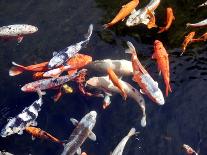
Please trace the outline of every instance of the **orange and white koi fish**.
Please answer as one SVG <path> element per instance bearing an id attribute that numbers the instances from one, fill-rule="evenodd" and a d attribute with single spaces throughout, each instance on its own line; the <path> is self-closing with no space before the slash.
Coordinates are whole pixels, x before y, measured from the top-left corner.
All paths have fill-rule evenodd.
<path id="1" fill-rule="evenodd" d="M 123 21 L 125 18 L 126 17 L 136 8 L 139 3 L 139 0 L 131 0 L 130 2 L 125 5 L 123 5 L 121 10 L 119 12 L 111 22 L 104 25 L 103 26 L 104 28 L 108 28 L 112 26 L 120 21 Z"/>
<path id="2" fill-rule="evenodd" d="M 91 69 L 99 72 L 103 72 L 105 73 L 109 67 L 113 69 L 116 73 L 117 74 L 121 76 L 126 76 L 133 75 L 133 70 L 131 61 L 125 60 L 124 59 L 118 60 L 105 59 L 103 60 L 97 60 L 90 63 L 86 66 L 87 69 Z"/>
<path id="3" fill-rule="evenodd" d="M 146 112 L 145 101 L 142 95 L 138 90 L 128 83 L 120 79 L 120 83 L 121 83 L 124 89 L 124 90 L 127 94 L 127 96 L 135 100 L 136 102 L 140 107 L 142 111 L 142 113 L 141 126 L 144 127 L 146 126 Z M 86 81 L 86 86 L 87 86 L 101 90 L 105 92 L 114 93 L 120 93 L 119 89 L 115 86 L 114 86 L 112 82 L 108 77 L 109 76 L 103 76 L 101 77 L 93 77 Z"/>
<path id="4" fill-rule="evenodd" d="M 186 26 L 189 27 L 206 27 L 207 25 L 207 19 L 206 19 L 204 20 L 203 20 L 197 23 L 191 24 L 192 23 L 187 23 Z"/>
<path id="5" fill-rule="evenodd" d="M 26 132 L 32 135 L 32 138 L 35 138 L 48 139 L 54 142 L 58 143 L 63 144 L 61 141 L 45 131 L 44 131 L 39 128 L 33 127 L 29 126 L 31 127 L 26 127 L 25 130 Z"/>
<path id="6" fill-rule="evenodd" d="M 111 80 L 114 85 L 115 86 L 119 89 L 121 93 L 123 98 L 124 98 L 125 101 L 127 97 L 127 96 L 126 92 L 125 92 L 123 87 L 120 82 L 117 76 L 114 71 L 110 68 L 109 69 L 108 67 L 107 72 L 109 76 L 110 81 Z"/>
<path id="7" fill-rule="evenodd" d="M 157 40 L 155 40 L 154 45 L 154 52 L 152 56 L 152 59 L 156 59 L 158 64 L 158 68 L 159 72 L 161 72 L 163 76 L 165 82 L 166 90 L 166 96 L 168 96 L 168 92 L 172 92 L 170 84 L 170 74 L 169 63 L 168 54 L 161 41 Z"/>
<path id="8" fill-rule="evenodd" d="M 48 62 L 43 62 L 38 64 L 27 66 L 23 66 L 18 64 L 14 62 L 11 63 L 15 66 L 11 67 L 11 69 L 9 71 L 9 75 L 11 76 L 15 76 L 20 74 L 24 72 L 24 71 L 39 72 L 45 71 L 49 68 L 47 66 Z"/>
<path id="9" fill-rule="evenodd" d="M 166 9 L 166 26 L 164 27 L 160 27 L 160 31 L 159 29 L 158 33 L 163 33 L 161 32 L 167 31 L 171 26 L 174 19 L 175 21 L 175 18 L 173 14 L 173 9 L 169 7 L 169 8 Z"/>
<path id="10" fill-rule="evenodd" d="M 195 36 L 195 32 L 193 32 L 195 31 L 191 32 L 186 36 L 185 37 L 184 41 L 183 41 L 182 45 L 181 49 L 182 47 L 182 51 L 181 56 L 185 51 L 187 46 L 191 43 L 194 36 Z"/>
<path id="11" fill-rule="evenodd" d="M 150 29 L 156 27 L 154 28 L 158 27 L 156 24 L 156 19 L 153 13 L 149 10 L 148 9 L 149 21 L 147 24 L 147 28 Z"/>
<path id="12" fill-rule="evenodd" d="M 182 148 L 186 151 L 187 155 L 197 155 L 199 154 L 188 145 L 184 144 L 183 144 Z"/>
<path id="13" fill-rule="evenodd" d="M 34 33 L 38 31 L 38 28 L 34 26 L 26 24 L 13 24 L 15 25 L 11 25 L 0 27 L 0 38 L 5 39 L 10 39 L 14 38 L 17 39 L 18 43 L 20 43 L 23 39 L 24 36 L 27 35 Z"/>
<path id="14" fill-rule="evenodd" d="M 158 86 L 158 83 L 152 79 L 152 78 L 149 74 L 144 68 L 141 64 L 137 56 L 135 48 L 132 43 L 128 41 L 127 44 L 129 48 L 130 49 L 126 50 L 126 54 L 127 53 L 133 54 L 132 55 L 131 59 L 134 72 L 133 79 L 134 81 L 138 83 L 138 84 L 141 88 L 140 92 L 144 93 L 145 94 L 153 101 L 159 104 L 159 105 L 163 105 L 165 103 L 163 95 L 161 91 Z"/>
<path id="15" fill-rule="evenodd" d="M 207 32 L 205 33 L 200 37 L 195 39 L 192 39 L 192 42 L 200 42 L 205 41 L 203 42 L 207 41 Z"/>

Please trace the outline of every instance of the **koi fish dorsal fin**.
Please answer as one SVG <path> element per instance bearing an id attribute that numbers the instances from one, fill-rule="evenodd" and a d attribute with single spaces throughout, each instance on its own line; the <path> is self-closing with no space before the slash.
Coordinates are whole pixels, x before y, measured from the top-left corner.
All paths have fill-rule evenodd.
<path id="1" fill-rule="evenodd" d="M 96 141 L 96 136 L 91 130 L 88 137 L 90 138 L 88 139 L 91 139 L 92 141 Z"/>

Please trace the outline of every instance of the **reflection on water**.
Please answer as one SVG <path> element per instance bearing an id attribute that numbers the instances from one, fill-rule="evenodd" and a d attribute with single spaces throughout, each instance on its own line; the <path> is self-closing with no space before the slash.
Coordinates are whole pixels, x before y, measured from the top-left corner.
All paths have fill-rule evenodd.
<path id="1" fill-rule="evenodd" d="M 87 140 L 81 149 L 85 151 L 90 155 L 106 155 L 115 148 L 118 143 L 128 132 L 131 127 L 135 127 L 141 133 L 135 137 L 132 137 L 127 144 L 124 154 L 137 155 L 141 154 L 148 155 L 167 155 L 184 154 L 181 148 L 182 143 L 190 144 L 193 148 L 199 147 L 201 155 L 206 153 L 207 116 L 206 95 L 207 89 L 206 85 L 207 75 L 207 46 L 203 43 L 196 43 L 191 45 L 183 56 L 180 58 L 180 46 L 184 37 L 191 29 L 186 29 L 185 24 L 188 22 L 196 22 L 205 19 L 205 8 L 195 9 L 195 7 L 204 1 L 184 0 L 163 0 L 156 11 L 158 25 L 163 25 L 165 17 L 165 8 L 170 6 L 174 9 L 176 20 L 172 27 L 168 32 L 158 35 L 156 29 L 149 30 L 143 25 L 130 28 L 125 27 L 123 22 L 118 24 L 109 30 L 103 30 L 101 26 L 112 19 L 127 0 L 89 0 L 85 1 L 79 0 L 56 0 L 52 1 L 46 0 L 38 1 L 30 0 L 14 1 L 8 4 L 8 1 L 2 0 L 0 3 L 0 21 L 1 25 L 17 23 L 26 23 L 36 25 L 39 29 L 38 33 L 31 36 L 27 36 L 19 46 L 15 41 L 7 42 L 0 41 L 0 64 L 1 68 L 0 93 L 1 100 L 0 105 L 0 128 L 6 123 L 8 117 L 13 117 L 19 113 L 24 107 L 30 105 L 38 96 L 32 93 L 24 93 L 20 91 L 22 85 L 32 80 L 32 76 L 28 73 L 15 77 L 8 77 L 8 71 L 11 66 L 11 61 L 27 65 L 48 60 L 50 59 L 54 50 L 62 49 L 70 44 L 80 41 L 87 29 L 89 24 L 93 23 L 95 27 L 95 32 L 87 48 L 81 51 L 81 53 L 87 53 L 92 56 L 94 60 L 107 58 L 116 59 L 126 59 L 130 60 L 130 56 L 124 53 L 126 46 L 126 41 L 131 41 L 137 49 L 139 57 L 146 68 L 155 80 L 157 80 L 162 91 L 165 89 L 162 77 L 158 75 L 156 62 L 151 60 L 154 39 L 159 39 L 163 41 L 168 50 L 170 59 L 171 78 L 173 91 L 166 100 L 166 105 L 159 107 L 153 103 L 145 96 L 148 122 L 146 129 L 140 127 L 141 112 L 130 98 L 125 104 L 120 95 L 115 95 L 112 99 L 112 105 L 106 110 L 102 110 L 102 99 L 84 97 L 78 93 L 66 95 L 57 103 L 53 103 L 51 97 L 56 91 L 48 91 L 46 96 L 44 96 L 44 103 L 38 119 L 38 126 L 41 128 L 63 140 L 67 139 L 74 128 L 74 126 L 69 122 L 69 118 L 73 117 L 79 120 L 89 111 L 95 109 L 98 113 L 97 123 L 93 131 L 97 136 L 97 143 Z M 27 155 L 30 153 L 34 155 L 53 155 L 60 154 L 63 147 L 52 142 L 38 139 L 32 141 L 31 136 L 26 133 L 22 135 L 14 135 L 7 138 L 0 138 L 0 150 L 4 149 L 16 155 Z M 131 77 L 126 77 L 122 79 L 127 81 L 137 88 L 139 87 L 131 80 Z M 140 8 L 149 2 L 145 0 L 140 1 Z M 194 29 L 201 35 L 206 29 Z M 90 70 L 90 75 L 101 75 Z"/>

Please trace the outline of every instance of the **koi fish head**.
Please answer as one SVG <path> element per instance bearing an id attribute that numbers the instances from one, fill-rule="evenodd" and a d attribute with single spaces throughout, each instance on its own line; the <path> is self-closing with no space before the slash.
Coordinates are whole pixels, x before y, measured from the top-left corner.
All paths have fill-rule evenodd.
<path id="1" fill-rule="evenodd" d="M 27 32 L 30 34 L 34 33 L 38 31 L 38 28 L 34 26 L 30 25 L 29 24 L 26 28 Z"/>
<path id="2" fill-rule="evenodd" d="M 155 51 L 160 50 L 163 46 L 162 42 L 158 40 L 155 40 L 154 43 L 154 49 Z"/>
<path id="3" fill-rule="evenodd" d="M 26 92 L 31 92 L 35 90 L 35 89 L 32 85 L 28 84 L 24 85 L 21 89 L 21 91 Z"/>
<path id="4" fill-rule="evenodd" d="M 90 129 L 91 130 L 92 130 L 96 122 L 97 112 L 96 111 L 92 111 L 88 113 L 87 113 L 81 121 L 80 123 L 82 123 L 85 127 Z"/>
<path id="5" fill-rule="evenodd" d="M 153 98 L 156 100 L 154 101 L 160 105 L 164 105 L 165 101 L 162 93 L 160 89 L 159 89 L 153 94 Z"/>

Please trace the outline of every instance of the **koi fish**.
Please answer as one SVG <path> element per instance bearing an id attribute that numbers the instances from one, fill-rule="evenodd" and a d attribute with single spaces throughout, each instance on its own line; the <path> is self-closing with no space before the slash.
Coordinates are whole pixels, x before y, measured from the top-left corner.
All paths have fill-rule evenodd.
<path id="1" fill-rule="evenodd" d="M 68 59 L 76 55 L 83 47 L 87 45 L 91 37 L 93 30 L 93 26 L 92 24 L 89 26 L 88 33 L 89 34 L 85 35 L 85 40 L 80 42 L 73 45 L 71 45 L 62 50 L 61 50 L 57 52 L 53 52 L 53 56 L 51 60 L 49 61 L 48 66 L 49 69 L 56 67 L 58 67 L 62 65 L 64 65 L 65 61 L 66 63 Z"/>
<path id="2" fill-rule="evenodd" d="M 198 8 L 202 7 L 207 6 L 207 1 L 202 4 L 198 6 Z"/>
<path id="3" fill-rule="evenodd" d="M 30 127 L 26 127 L 25 130 L 27 133 L 31 134 L 33 139 L 35 138 L 33 137 L 44 139 L 48 139 L 54 142 L 58 143 L 63 144 L 61 141 L 45 131 L 44 131 L 39 128 L 28 126 Z"/>
<path id="4" fill-rule="evenodd" d="M 136 11 L 136 10 L 132 12 L 130 16 L 128 18 L 126 22 L 126 26 L 128 26 L 129 27 L 138 25 L 142 23 L 146 25 L 148 25 L 149 21 L 150 21 L 150 17 L 154 16 L 154 11 L 156 10 L 160 3 L 160 0 L 151 0 L 148 5 L 144 7 Z"/>
<path id="5" fill-rule="evenodd" d="M 76 128 L 75 128 L 70 136 L 67 144 L 65 144 L 64 149 L 61 155 L 74 155 L 77 151 L 77 154 L 81 154 L 81 146 L 88 137 L 92 140 L 95 141 L 96 141 L 96 136 L 92 131 L 93 127 L 94 128 L 96 121 L 97 113 L 96 111 L 92 111 L 88 113 L 80 120 L 82 121 L 79 122 L 73 118 L 70 119 L 74 126 L 75 124 Z"/>
<path id="6" fill-rule="evenodd" d="M 153 13 L 149 10 L 148 9 L 149 21 L 147 25 L 147 28 L 150 29 L 155 27 L 159 27 L 156 25 L 156 19 Z"/>
<path id="7" fill-rule="evenodd" d="M 157 32 L 160 33 L 167 31 L 171 26 L 174 19 L 175 21 L 175 18 L 173 14 L 173 9 L 169 7 L 169 8 L 166 9 L 166 16 L 167 14 L 166 19 L 166 26 L 164 27 L 160 27 L 160 30 Z"/>
<path id="8" fill-rule="evenodd" d="M 15 66 L 11 67 L 11 69 L 9 71 L 9 75 L 11 76 L 15 76 L 20 74 L 24 72 L 25 71 L 36 72 L 40 72 L 48 70 L 47 66 L 48 62 L 43 62 L 38 64 L 27 66 L 20 65 L 14 62 L 11 63 Z"/>
<path id="9" fill-rule="evenodd" d="M 15 155 L 10 153 L 9 152 L 1 151 L 0 151 L 0 155 Z"/>
<path id="10" fill-rule="evenodd" d="M 112 94 L 105 92 L 105 95 L 103 103 L 103 109 L 106 109 L 111 103 L 111 99 L 109 98 L 113 95 Z"/>
<path id="11" fill-rule="evenodd" d="M 128 76 L 133 74 L 133 72 L 132 63 L 130 61 L 126 60 L 123 59 L 119 60 L 103 59 L 105 60 L 97 60 L 90 63 L 85 67 L 88 69 L 92 69 L 96 71 L 103 72 L 105 73 L 109 67 L 113 69 L 118 75 L 124 76 Z"/>
<path id="12" fill-rule="evenodd" d="M 43 77 L 58 77 L 62 72 L 67 71 L 70 73 L 67 75 L 71 75 L 75 73 L 76 71 L 77 73 L 77 69 L 79 69 L 83 67 L 89 63 L 92 62 L 92 57 L 87 55 L 81 54 L 76 54 L 75 56 L 71 58 L 67 61 L 67 65 L 66 66 L 62 66 L 48 71 L 43 74 Z"/>
<path id="13" fill-rule="evenodd" d="M 198 153 L 194 152 L 196 151 L 192 149 L 189 145 L 183 144 L 182 148 L 186 151 L 187 155 L 198 155 Z"/>
<path id="14" fill-rule="evenodd" d="M 152 79 L 152 78 L 149 74 L 144 68 L 140 62 L 137 56 L 135 48 L 132 43 L 128 41 L 127 44 L 129 48 L 130 49 L 126 50 L 126 53 L 130 53 L 132 55 L 131 59 L 134 72 L 133 79 L 134 81 L 138 83 L 138 84 L 141 88 L 140 92 L 145 94 L 153 101 L 159 104 L 159 105 L 163 105 L 165 103 L 163 95 L 161 91 L 158 86 L 158 83 Z"/>
<path id="15" fill-rule="evenodd" d="M 197 23 L 191 24 L 192 23 L 187 23 L 186 26 L 189 27 L 206 27 L 207 25 L 207 19 L 206 19 L 204 20 L 203 20 Z"/>
<path id="16" fill-rule="evenodd" d="M 131 0 L 130 2 L 125 5 L 122 6 L 122 8 L 111 22 L 104 25 L 103 26 L 104 28 L 108 28 L 112 26 L 120 21 L 123 21 L 125 18 L 126 17 L 136 8 L 139 3 L 139 0 Z"/>
<path id="17" fill-rule="evenodd" d="M 87 155 L 87 153 L 83 152 L 82 151 L 81 155 Z"/>
<path id="18" fill-rule="evenodd" d="M 145 101 L 143 97 L 137 89 L 136 89 L 128 83 L 122 80 L 120 80 L 121 85 L 122 85 L 125 92 L 126 92 L 127 96 L 132 98 L 137 102 L 140 107 L 142 111 L 142 113 L 141 126 L 144 127 L 146 126 L 146 118 L 145 105 Z M 91 88 L 96 88 L 105 92 L 116 93 L 120 93 L 120 92 L 118 88 L 114 86 L 110 79 L 109 80 L 108 76 L 105 76 L 101 77 L 93 77 L 86 81 L 86 86 L 93 87 Z"/>
<path id="19" fill-rule="evenodd" d="M 124 137 L 114 150 L 111 154 L 112 155 L 122 155 L 126 144 L 129 139 L 129 138 L 138 133 L 138 131 L 137 133 L 135 128 L 131 128 L 131 129 L 128 134 Z"/>
<path id="20" fill-rule="evenodd" d="M 37 90 L 39 97 L 39 99 L 33 102 L 30 106 L 25 108 L 22 112 L 15 117 L 10 119 L 9 120 L 9 121 L 1 131 L 1 133 L 0 135 L 3 137 L 5 137 L 16 133 L 20 135 L 23 134 L 23 131 L 26 127 L 31 126 L 37 126 L 37 124 L 36 120 L 38 116 L 38 113 L 41 109 L 42 103 L 43 105 L 42 96 L 42 95 L 46 94 L 44 93 L 39 90 Z"/>
<path id="21" fill-rule="evenodd" d="M 38 31 L 38 28 L 34 26 L 25 24 L 13 24 L 15 25 L 11 25 L 0 27 L 0 38 L 6 39 L 10 39 L 14 38 L 17 39 L 18 43 L 19 43 L 24 39 L 22 38 L 26 35 L 32 34 Z"/>
<path id="22" fill-rule="evenodd" d="M 152 59 L 156 59 L 157 60 L 158 68 L 159 72 L 161 72 L 163 76 L 165 82 L 166 90 L 166 96 L 168 96 L 168 92 L 172 92 L 170 84 L 170 74 L 168 54 L 161 41 L 157 40 L 155 40 L 154 45 L 154 52 L 152 56 Z"/>
<path id="23" fill-rule="evenodd" d="M 195 32 L 193 32 L 195 31 L 191 32 L 186 36 L 185 37 L 184 41 L 183 41 L 182 45 L 181 49 L 182 47 L 182 51 L 181 56 L 185 51 L 187 46 L 191 43 L 194 36 L 195 36 Z"/>
<path id="24" fill-rule="evenodd" d="M 86 69 L 83 69 L 79 71 L 80 72 L 75 73 L 72 75 L 71 76 L 67 75 L 54 78 L 43 79 L 32 82 L 24 85 L 21 89 L 23 92 L 33 92 L 38 90 L 36 89 L 44 90 L 54 88 L 56 88 L 71 80 L 75 79 L 80 74 L 83 72 L 86 72 Z"/>
<path id="25" fill-rule="evenodd" d="M 192 41 L 190 42 L 196 42 L 205 41 L 203 42 L 207 41 L 207 32 L 205 33 L 200 37 L 195 39 L 190 40 Z"/>
<path id="26" fill-rule="evenodd" d="M 108 67 L 107 72 L 109 76 L 110 81 L 111 80 L 114 85 L 115 86 L 119 89 L 121 93 L 123 98 L 124 98 L 125 101 L 127 97 L 127 95 L 124 90 L 123 87 L 120 82 L 117 76 L 111 68 L 109 68 Z"/>

